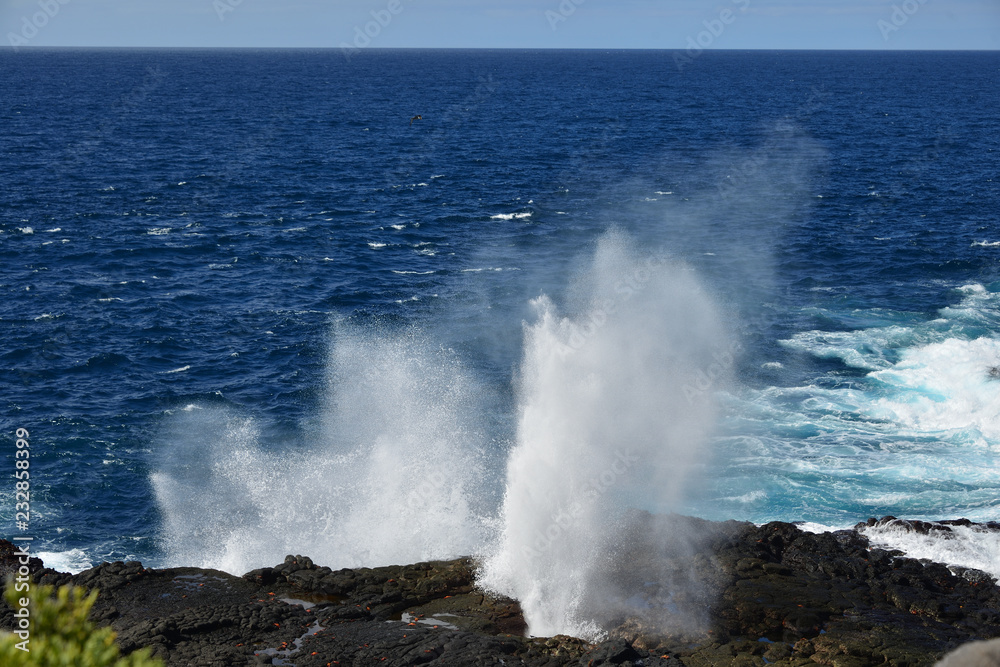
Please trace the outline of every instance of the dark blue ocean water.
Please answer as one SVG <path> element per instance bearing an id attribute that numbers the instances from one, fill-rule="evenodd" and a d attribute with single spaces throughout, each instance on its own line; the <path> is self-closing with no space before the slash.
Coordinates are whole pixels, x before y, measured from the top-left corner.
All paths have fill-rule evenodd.
<path id="1" fill-rule="evenodd" d="M 996 518 L 1000 502 L 1000 384 L 988 371 L 1000 363 L 1000 132 L 1000 57 L 997 53 L 819 52 L 705 52 L 679 72 L 672 52 L 580 51 L 366 51 L 348 61 L 339 51 L 28 50 L 0 53 L 0 430 L 11 482 L 0 487 L 0 517 L 5 535 L 30 534 L 52 562 L 76 569 L 101 559 L 137 558 L 154 565 L 196 557 L 177 545 L 231 545 L 204 561 L 233 568 L 272 564 L 270 550 L 233 556 L 234 543 L 280 541 L 276 549 L 323 549 L 312 532 L 338 533 L 337 514 L 315 498 L 344 492 L 335 469 L 353 456 L 349 447 L 330 453 L 330 437 L 367 447 L 425 420 L 454 393 L 473 425 L 461 426 L 496 457 L 475 503 L 484 517 L 502 494 L 503 457 L 517 437 L 519 366 L 531 299 L 546 293 L 572 317 L 575 291 L 600 236 L 612 227 L 695 273 L 740 346 L 729 380 L 705 385 L 718 396 L 718 420 L 696 471 L 700 481 L 674 509 L 711 518 L 802 520 L 839 527 L 876 515 Z M 19 427 L 31 432 L 31 522 L 25 534 L 13 528 L 14 431 Z M 389 370 L 415 358 L 433 366 L 399 379 Z M 341 418 L 346 403 L 359 415 L 372 395 L 371 421 Z M 401 335 L 411 342 L 388 350 L 372 342 Z M 296 480 L 328 471 L 304 492 Z"/>

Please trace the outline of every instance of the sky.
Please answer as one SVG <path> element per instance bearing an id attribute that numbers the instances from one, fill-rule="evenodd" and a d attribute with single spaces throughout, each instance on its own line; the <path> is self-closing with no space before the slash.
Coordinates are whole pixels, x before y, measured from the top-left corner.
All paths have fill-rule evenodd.
<path id="1" fill-rule="evenodd" d="M 505 0 L 153 0 L 0 0 L 0 33 L 5 48 L 68 46 L 138 47 L 505 48 L 784 49 L 1000 49 L 1000 0 Z"/>

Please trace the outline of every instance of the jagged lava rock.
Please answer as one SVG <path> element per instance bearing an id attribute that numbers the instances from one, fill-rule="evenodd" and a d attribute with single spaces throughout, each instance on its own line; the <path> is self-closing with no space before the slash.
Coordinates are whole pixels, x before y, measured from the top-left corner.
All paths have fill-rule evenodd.
<path id="1" fill-rule="evenodd" d="M 621 665 L 627 667 L 737 665 L 930 666 L 948 652 L 970 641 L 1000 637 L 1000 591 L 987 573 L 956 575 L 943 565 L 922 562 L 870 546 L 865 536 L 854 530 L 823 534 L 805 533 L 792 524 L 717 523 L 676 516 L 656 516 L 638 512 L 623 523 L 622 541 L 589 603 L 608 632 L 607 640 L 595 645 L 572 637 L 530 638 L 517 602 L 488 595 L 475 586 L 475 562 L 467 558 L 402 566 L 332 570 L 304 556 L 288 556 L 283 563 L 237 577 L 218 571 L 191 568 L 147 569 L 139 563 L 106 563 L 76 575 L 36 568 L 35 582 L 84 585 L 102 591 L 92 613 L 96 622 L 115 628 L 125 653 L 147 645 L 169 665 L 223 666 L 280 663 L 308 667 L 332 665 Z M 0 627 L 12 627 L 12 610 L 0 606 Z"/>

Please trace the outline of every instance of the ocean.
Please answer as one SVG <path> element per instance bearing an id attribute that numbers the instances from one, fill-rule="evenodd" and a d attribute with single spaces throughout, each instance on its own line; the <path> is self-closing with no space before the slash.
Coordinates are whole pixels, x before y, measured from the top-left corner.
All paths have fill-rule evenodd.
<path id="1" fill-rule="evenodd" d="M 137 559 L 150 566 L 195 565 L 241 573 L 299 552 L 334 568 L 477 554 L 494 563 L 496 589 L 512 591 L 518 555 L 539 549 L 537 537 L 579 530 L 590 539 L 628 508 L 758 522 L 796 520 L 812 531 L 845 528 L 871 517 L 996 520 L 1000 506 L 1000 132 L 1000 54 L 993 52 L 706 52 L 682 60 L 672 51 L 364 50 L 348 58 L 339 50 L 28 50 L 0 52 L 0 361 L 0 425 L 10 482 L 0 487 L 3 536 L 30 536 L 48 566 L 77 571 L 104 560 Z M 1000 572 L 1000 540 L 971 531 L 963 547 L 897 535 L 872 535 L 911 553 Z M 17 429 L 27 431 L 30 453 L 30 519 L 17 527 L 15 485 Z M 542 579 L 587 544 L 569 538 L 542 554 Z"/>

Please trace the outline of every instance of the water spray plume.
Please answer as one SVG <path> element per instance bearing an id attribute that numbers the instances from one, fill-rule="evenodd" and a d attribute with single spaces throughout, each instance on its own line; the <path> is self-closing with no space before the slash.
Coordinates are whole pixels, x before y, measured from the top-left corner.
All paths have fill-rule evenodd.
<path id="1" fill-rule="evenodd" d="M 592 593 L 601 587 L 607 560 L 622 546 L 629 506 L 670 510 L 682 496 L 685 483 L 699 460 L 714 418 L 712 392 L 729 372 L 734 354 L 714 305 L 688 268 L 661 257 L 645 257 L 625 233 L 613 231 L 600 238 L 590 268 L 579 277 L 572 291 L 577 311 L 571 316 L 559 316 L 553 303 L 544 296 L 535 300 L 536 320 L 525 326 L 525 354 L 520 374 L 518 439 L 508 461 L 501 536 L 493 552 L 485 559 L 480 584 L 519 600 L 533 635 L 567 634 L 595 638 L 601 634 L 602 598 Z"/>
<path id="2" fill-rule="evenodd" d="M 451 353 L 433 347 L 411 331 L 388 333 L 338 323 L 330 360 L 330 387 L 320 442 L 302 451 L 278 454 L 265 451 L 254 421 L 217 408 L 193 409 L 173 415 L 152 480 L 164 518 L 164 544 L 170 563 L 214 567 L 236 574 L 281 562 L 288 553 L 306 553 L 330 567 L 374 566 L 462 556 L 480 549 L 485 537 L 485 515 L 495 510 L 488 454 L 476 421 L 480 390 Z"/>

